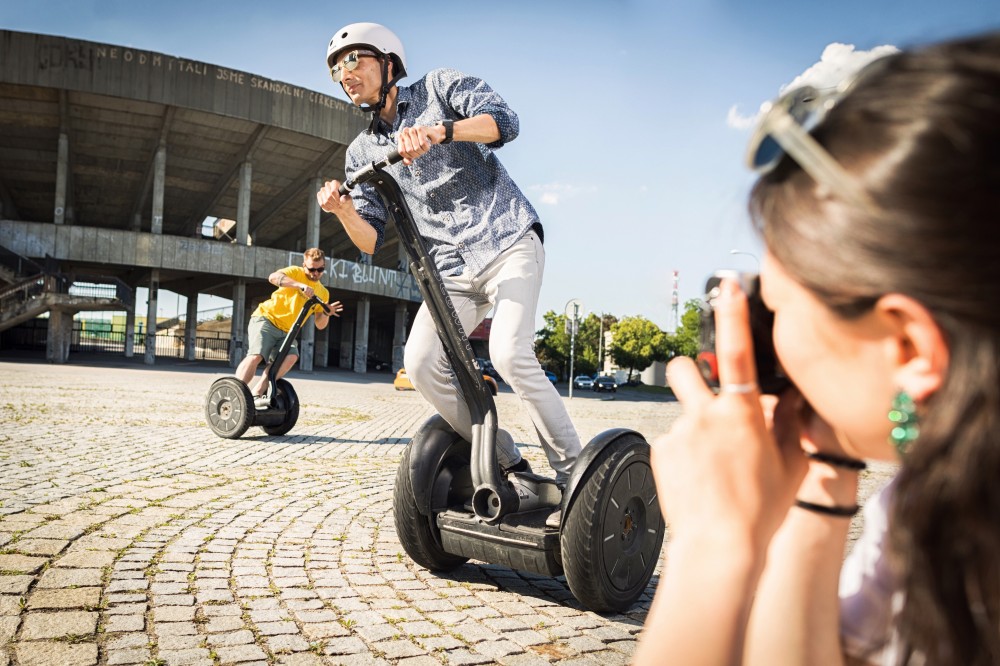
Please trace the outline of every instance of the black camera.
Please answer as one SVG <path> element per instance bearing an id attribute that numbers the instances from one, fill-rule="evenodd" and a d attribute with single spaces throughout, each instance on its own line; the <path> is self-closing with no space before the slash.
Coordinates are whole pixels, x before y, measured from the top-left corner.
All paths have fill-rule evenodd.
<path id="1" fill-rule="evenodd" d="M 758 382 L 762 393 L 778 395 L 792 384 L 784 374 L 776 355 L 772 338 L 774 318 L 773 314 L 763 303 L 760 293 L 760 280 L 757 274 L 725 270 L 716 272 L 707 280 L 701 316 L 700 347 L 696 361 L 706 382 L 713 388 L 719 388 L 718 360 L 715 352 L 716 338 L 714 311 L 712 304 L 718 294 L 721 281 L 725 278 L 737 279 L 748 300 L 750 322 Z"/>

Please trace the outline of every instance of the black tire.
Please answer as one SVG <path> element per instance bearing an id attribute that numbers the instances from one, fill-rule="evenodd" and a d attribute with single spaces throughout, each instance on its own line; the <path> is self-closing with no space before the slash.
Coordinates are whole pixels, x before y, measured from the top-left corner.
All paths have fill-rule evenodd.
<path id="1" fill-rule="evenodd" d="M 409 463 L 412 443 L 405 448 L 398 470 L 394 487 L 393 504 L 396 532 L 402 546 L 410 558 L 417 564 L 435 572 L 450 571 L 467 562 L 468 558 L 449 553 L 442 548 L 439 533 L 433 516 L 422 515 L 417 509 L 409 472 Z"/>
<path id="2" fill-rule="evenodd" d="M 630 607 L 645 590 L 657 564 L 665 529 L 658 502 L 649 459 L 649 446 L 639 435 L 628 434 L 612 442 L 592 461 L 580 483 L 577 496 L 564 520 L 561 536 L 561 548 L 566 580 L 575 597 L 588 609 L 597 612 L 621 612 Z"/>
<path id="3" fill-rule="evenodd" d="M 272 402 L 276 408 L 286 410 L 286 416 L 280 424 L 269 426 L 261 426 L 265 433 L 272 436 L 280 436 L 289 432 L 296 424 L 299 414 L 299 403 L 297 395 L 292 386 L 287 380 L 279 379 L 276 383 L 276 395 Z"/>
<path id="4" fill-rule="evenodd" d="M 244 383 L 233 377 L 225 377 L 217 380 L 212 384 L 205 403 L 205 415 L 207 424 L 218 437 L 234 439 L 241 437 L 252 424 L 256 415 L 252 394 Z"/>

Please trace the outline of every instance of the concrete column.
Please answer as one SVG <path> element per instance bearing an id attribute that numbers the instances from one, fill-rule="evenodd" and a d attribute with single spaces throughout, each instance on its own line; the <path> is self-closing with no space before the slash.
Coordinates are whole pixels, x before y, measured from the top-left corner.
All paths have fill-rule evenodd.
<path id="1" fill-rule="evenodd" d="M 46 349 L 46 360 L 50 363 L 64 364 L 68 361 L 69 351 L 72 335 L 73 313 L 57 309 L 52 309 L 49 313 Z"/>
<path id="2" fill-rule="evenodd" d="M 326 328 L 316 331 L 314 354 L 314 365 L 318 367 L 327 368 L 329 363 L 329 341 L 331 337 L 331 330 L 334 325 L 334 320 L 332 317 Z"/>
<path id="3" fill-rule="evenodd" d="M 126 315 L 124 353 L 126 358 L 132 358 L 134 354 L 135 328 L 135 299 L 133 298 L 126 311 Z"/>
<path id="4" fill-rule="evenodd" d="M 154 160 L 154 171 L 152 201 L 151 224 L 151 233 L 156 234 L 161 234 L 163 221 L 166 160 L 166 147 L 164 143 L 161 143 L 157 150 Z"/>
<path id="5" fill-rule="evenodd" d="M 244 246 L 248 244 L 249 232 L 250 212 L 252 177 L 252 166 L 250 161 L 244 161 L 240 166 L 238 191 L 237 200 L 236 231 L 236 239 L 237 243 Z"/>
<path id="6" fill-rule="evenodd" d="M 394 325 L 394 332 L 392 358 L 392 369 L 394 373 L 403 367 L 404 351 L 405 347 L 408 318 L 407 304 L 404 302 L 397 302 L 395 310 Z"/>
<path id="7" fill-rule="evenodd" d="M 159 269 L 152 269 L 148 288 L 149 294 L 147 308 L 147 313 L 145 327 L 145 346 L 144 363 L 148 365 L 155 364 L 156 335 L 157 313 L 157 306 L 159 279 Z"/>
<path id="8" fill-rule="evenodd" d="M 341 316 L 341 340 L 339 356 L 339 367 L 343 369 L 350 369 L 352 365 L 354 322 L 355 320 L 353 316 Z"/>
<path id="9" fill-rule="evenodd" d="M 318 247 L 320 240 L 320 222 L 321 210 L 317 199 L 316 194 L 323 185 L 323 180 L 317 177 L 312 180 L 312 187 L 307 189 L 308 203 L 308 209 L 306 229 L 306 244 L 307 248 Z"/>
<path id="10" fill-rule="evenodd" d="M 367 370 L 367 356 L 369 329 L 370 305 L 370 297 L 364 296 L 358 300 L 355 326 L 353 372 L 365 374 Z"/>
<path id="11" fill-rule="evenodd" d="M 57 167 L 54 215 L 54 224 L 63 224 L 66 220 L 67 192 L 69 172 L 69 140 L 67 132 L 60 132 L 58 140 Z"/>
<path id="12" fill-rule="evenodd" d="M 242 361 L 246 353 L 246 335 L 247 331 L 246 308 L 246 284 L 244 278 L 237 278 L 234 282 L 232 299 L 233 305 L 231 323 L 230 366 L 235 367 Z"/>
<path id="13" fill-rule="evenodd" d="M 184 344 L 185 348 L 184 356 L 185 360 L 191 361 L 196 360 L 198 295 L 196 292 L 193 296 L 188 296 L 187 301 Z"/>

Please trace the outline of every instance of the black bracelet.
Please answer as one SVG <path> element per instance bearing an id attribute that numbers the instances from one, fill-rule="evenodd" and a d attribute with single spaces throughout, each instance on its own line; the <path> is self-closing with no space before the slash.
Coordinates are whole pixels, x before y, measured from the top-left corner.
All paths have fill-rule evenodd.
<path id="1" fill-rule="evenodd" d="M 816 504 L 799 499 L 795 499 L 795 505 L 800 508 L 817 513 L 839 517 L 852 517 L 858 512 L 860 507 L 856 504 L 852 506 L 826 505 Z"/>
<path id="2" fill-rule="evenodd" d="M 838 455 L 819 452 L 812 452 L 806 451 L 805 455 L 810 459 L 829 464 L 833 466 L 856 471 L 861 471 L 867 469 L 867 464 L 861 460 Z"/>

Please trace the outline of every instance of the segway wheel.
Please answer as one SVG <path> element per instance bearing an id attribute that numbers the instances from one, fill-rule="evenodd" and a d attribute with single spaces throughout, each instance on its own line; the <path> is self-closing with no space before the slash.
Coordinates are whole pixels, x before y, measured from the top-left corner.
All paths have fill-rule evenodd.
<path id="1" fill-rule="evenodd" d="M 233 377 L 225 377 L 217 380 L 212 384 L 205 403 L 205 414 L 208 425 L 217 436 L 229 439 L 240 438 L 253 423 L 256 413 L 251 392 L 244 383 Z"/>
<path id="2" fill-rule="evenodd" d="M 279 379 L 276 383 L 276 395 L 272 402 L 276 409 L 285 410 L 285 417 L 279 425 L 260 426 L 268 435 L 279 436 L 286 434 L 295 426 L 299 415 L 299 401 L 291 383 L 284 379 Z"/>
<path id="3" fill-rule="evenodd" d="M 402 546 L 411 559 L 417 564 L 435 572 L 449 571 L 467 562 L 468 558 L 446 552 L 441 546 L 440 535 L 433 516 L 427 516 L 420 513 L 417 508 L 409 472 L 409 462 L 412 445 L 407 445 L 398 468 L 394 489 L 393 504 L 396 532 Z"/>
<path id="4" fill-rule="evenodd" d="M 630 607 L 645 590 L 657 564 L 665 529 L 658 503 L 650 461 L 648 444 L 638 435 L 628 434 L 612 442 L 591 463 L 580 483 L 578 495 L 564 519 L 560 540 L 566 580 L 575 597 L 588 609 L 597 612 L 620 612 Z"/>

